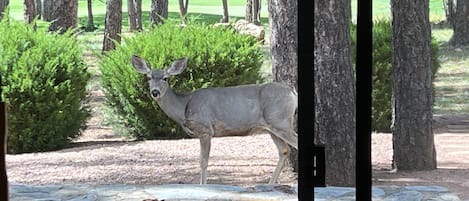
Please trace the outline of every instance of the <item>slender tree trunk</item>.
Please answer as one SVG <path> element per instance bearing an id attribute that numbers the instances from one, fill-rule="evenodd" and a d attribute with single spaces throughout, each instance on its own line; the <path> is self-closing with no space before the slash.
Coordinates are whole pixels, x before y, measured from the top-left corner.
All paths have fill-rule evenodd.
<path id="1" fill-rule="evenodd" d="M 393 74 L 393 126 L 392 124 L 394 154 L 393 159 L 393 166 L 399 170 L 427 170 L 436 168 L 436 154 L 432 129 L 432 109 L 433 101 L 431 31 L 429 19 L 429 0 L 416 1 L 410 0 L 392 0 L 391 2 L 393 23 L 392 24 L 393 40 L 392 44 L 393 52 L 392 56 Z"/>
<path id="2" fill-rule="evenodd" d="M 85 30 L 88 31 L 94 31 L 95 29 L 92 8 L 92 0 L 87 0 L 87 5 L 88 17 L 88 21 L 87 26 Z"/>
<path id="3" fill-rule="evenodd" d="M 465 46 L 469 45 L 469 2 L 466 0 L 458 0 L 455 6 L 456 6 L 456 12 L 453 17 L 452 19 L 453 25 L 453 35 L 450 41 L 451 44 L 455 46 Z"/>
<path id="4" fill-rule="evenodd" d="M 261 8 L 260 4 L 261 4 L 260 0 L 253 0 L 253 4 L 252 9 L 253 9 L 252 14 L 253 15 L 252 19 L 252 23 L 257 24 L 255 25 L 260 25 L 260 8 Z"/>
<path id="5" fill-rule="evenodd" d="M 158 24 L 162 24 L 164 19 L 167 19 L 168 17 L 168 0 L 152 0 L 151 4 L 150 21 L 151 25 L 154 26 Z"/>
<path id="6" fill-rule="evenodd" d="M 27 24 L 29 24 L 33 22 L 35 15 L 35 5 L 34 0 L 24 0 L 24 22 Z"/>
<path id="7" fill-rule="evenodd" d="M 350 27 L 351 15 L 351 2 L 339 0 L 314 0 L 314 75 L 315 95 L 314 99 L 315 111 L 315 124 L 316 144 L 325 145 L 326 151 L 326 185 L 349 186 L 355 186 L 355 146 L 356 142 L 355 137 L 355 82 L 353 74 L 351 55 Z"/>
<path id="8" fill-rule="evenodd" d="M 53 21 L 52 14 L 54 7 L 54 0 L 43 0 L 42 15 L 41 14 L 42 20 L 47 21 Z"/>
<path id="9" fill-rule="evenodd" d="M 49 28 L 49 31 L 58 31 L 59 33 L 63 33 L 67 31 L 68 29 L 72 29 L 77 27 L 77 20 L 78 4 L 78 0 L 56 0 L 53 7 L 52 18 L 53 20 Z"/>
<path id="10" fill-rule="evenodd" d="M 228 23 L 229 21 L 228 6 L 227 0 L 222 0 L 223 8 L 223 17 L 221 21 L 223 23 Z"/>
<path id="11" fill-rule="evenodd" d="M 9 5 L 9 0 L 0 0 L 0 21 L 3 17 L 3 15 L 7 6 Z"/>
<path id="12" fill-rule="evenodd" d="M 138 31 L 142 31 L 143 30 L 142 21 L 142 0 L 134 0 L 136 15 L 136 28 Z"/>
<path id="13" fill-rule="evenodd" d="M 40 0 L 35 0 L 35 14 L 37 18 L 38 16 L 38 19 L 41 19 L 42 9 L 42 1 Z"/>
<path id="14" fill-rule="evenodd" d="M 247 0 L 246 3 L 246 7 L 245 20 L 249 22 L 252 22 L 253 20 L 253 16 L 252 12 L 253 10 L 252 8 L 253 0 Z"/>
<path id="15" fill-rule="evenodd" d="M 187 14 L 188 8 L 188 6 L 189 0 L 185 0 L 185 3 L 184 0 L 179 0 L 179 5 L 181 20 L 184 24 L 185 23 L 185 19 Z"/>
<path id="16" fill-rule="evenodd" d="M 134 0 L 127 0 L 128 15 L 128 19 L 129 31 L 133 31 L 137 30 L 136 12 L 135 7 Z"/>
<path id="17" fill-rule="evenodd" d="M 102 51 L 104 52 L 115 49 L 115 46 L 114 41 L 120 43 L 121 39 L 120 35 L 121 31 L 122 11 L 122 0 L 107 0 L 106 3 L 106 10 L 105 27 L 104 34 L 103 47 Z"/>
<path id="18" fill-rule="evenodd" d="M 297 1 L 270 0 L 268 8 L 269 12 L 269 21 L 271 31 L 270 40 L 270 46 L 272 65 L 272 70 L 273 80 L 276 82 L 280 82 L 285 83 L 295 89 L 297 89 L 297 33 Z M 290 147 L 292 151 L 291 157 L 288 160 L 296 173 L 298 169 L 298 153 L 296 149 L 292 147 Z"/>

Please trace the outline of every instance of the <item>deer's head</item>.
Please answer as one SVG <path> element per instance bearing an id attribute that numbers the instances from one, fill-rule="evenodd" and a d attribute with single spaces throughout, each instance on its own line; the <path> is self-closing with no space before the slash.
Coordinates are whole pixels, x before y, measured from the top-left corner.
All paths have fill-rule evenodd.
<path id="1" fill-rule="evenodd" d="M 132 64 L 135 69 L 140 73 L 145 74 L 148 80 L 150 88 L 150 92 L 153 98 L 158 99 L 165 95 L 165 94 L 169 88 L 168 80 L 170 76 L 179 74 L 183 72 L 186 67 L 187 62 L 187 58 L 185 57 L 174 61 L 169 68 L 163 70 L 159 69 L 151 69 L 148 63 L 143 59 L 135 55 L 132 55 Z"/>

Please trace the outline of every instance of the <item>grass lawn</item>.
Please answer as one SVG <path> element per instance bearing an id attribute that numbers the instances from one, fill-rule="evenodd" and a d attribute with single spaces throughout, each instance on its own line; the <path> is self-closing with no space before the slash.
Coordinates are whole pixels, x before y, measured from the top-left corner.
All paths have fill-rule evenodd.
<path id="1" fill-rule="evenodd" d="M 439 27 L 432 30 L 432 34 L 440 42 L 440 53 L 441 67 L 436 76 L 435 83 L 436 90 L 434 113 L 469 113 L 469 103 L 465 100 L 469 100 L 469 61 L 468 57 L 469 53 L 469 49 L 456 49 L 446 45 L 452 34 L 452 29 Z M 92 53 L 101 51 L 103 34 L 105 13 L 105 0 L 93 1 L 94 22 L 98 29 L 93 32 L 84 32 L 80 33 L 79 38 L 83 42 L 85 49 L 85 56 L 92 72 L 99 73 L 96 67 L 96 59 Z M 189 18 L 195 19 L 200 22 L 211 23 L 219 22 L 222 17 L 222 7 L 221 0 L 214 1 L 198 0 L 189 0 Z M 384 18 L 391 19 L 390 0 L 375 0 L 373 3 L 373 15 L 375 20 Z M 445 13 L 442 0 L 430 0 L 430 19 L 433 25 L 445 21 Z M 245 13 L 245 0 L 229 0 L 229 14 L 232 21 L 243 18 Z M 11 10 L 10 14 L 14 19 L 23 20 L 23 6 L 22 1 L 10 1 Z M 87 21 L 87 7 L 85 0 L 79 0 L 79 27 L 85 26 Z M 271 61 L 268 46 L 263 46 L 264 60 L 263 73 L 266 77 L 270 76 Z M 261 18 L 263 26 L 266 28 L 266 38 L 269 38 L 267 4 L 267 0 L 262 0 L 262 7 Z M 169 1 L 169 17 L 173 19 L 179 19 L 179 9 L 177 1 Z M 150 0 L 143 0 L 142 6 L 144 27 L 148 27 L 148 23 L 150 6 Z M 127 3 L 123 0 L 123 21 L 122 21 L 124 36 L 133 34 L 127 31 L 128 27 L 127 22 Z M 352 16 L 356 16 L 357 0 L 352 0 Z M 39 22 L 38 27 L 45 29 L 48 23 L 43 22 Z"/>

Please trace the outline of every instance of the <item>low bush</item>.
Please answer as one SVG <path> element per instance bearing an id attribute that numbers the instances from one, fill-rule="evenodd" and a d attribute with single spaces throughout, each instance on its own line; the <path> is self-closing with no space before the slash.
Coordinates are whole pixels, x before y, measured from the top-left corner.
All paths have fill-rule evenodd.
<path id="1" fill-rule="evenodd" d="M 85 127 L 86 120 L 89 115 L 88 108 L 83 104 L 87 99 L 86 85 L 90 76 L 82 60 L 82 52 L 71 32 L 61 35 L 53 33 L 37 32 L 22 22 L 7 19 L 0 22 L 0 72 L 2 76 L 3 98 L 8 106 L 8 121 L 9 125 L 8 148 L 8 153 L 17 153 L 55 150 L 66 147 L 72 139 L 78 136 Z"/>
<path id="2" fill-rule="evenodd" d="M 392 118 L 392 107 L 391 103 L 392 91 L 392 62 L 391 64 L 392 56 L 392 34 L 391 23 L 386 20 L 381 20 L 373 23 L 373 48 L 372 52 L 373 58 L 372 87 L 372 129 L 376 131 L 385 132 L 389 132 L 390 130 Z M 432 42 L 431 46 L 433 55 L 432 58 L 433 76 L 435 75 L 440 65 L 438 58 L 439 45 L 436 39 L 432 38 Z M 355 47 L 356 41 L 356 25 L 352 24 L 351 29 L 352 43 L 352 47 Z M 353 61 L 356 57 L 355 48 L 351 48 L 354 50 L 353 55 Z"/>
<path id="3" fill-rule="evenodd" d="M 131 55 L 135 54 L 145 59 L 154 68 L 165 68 L 175 60 L 182 57 L 188 57 L 187 69 L 181 74 L 170 79 L 170 84 L 176 92 L 188 91 L 213 86 L 219 87 L 261 82 L 263 81 L 259 72 L 262 62 L 262 54 L 259 46 L 254 37 L 241 35 L 230 29 L 190 23 L 183 28 L 170 21 L 148 32 L 144 32 L 133 37 L 123 39 L 123 45 L 119 45 L 115 50 L 102 57 L 99 65 L 102 73 L 101 82 L 103 86 L 109 113 L 108 118 L 118 133 L 138 139 L 173 138 L 181 138 L 186 136 L 180 127 L 162 112 L 150 95 L 148 83 L 144 75 L 138 73 L 131 65 Z"/>

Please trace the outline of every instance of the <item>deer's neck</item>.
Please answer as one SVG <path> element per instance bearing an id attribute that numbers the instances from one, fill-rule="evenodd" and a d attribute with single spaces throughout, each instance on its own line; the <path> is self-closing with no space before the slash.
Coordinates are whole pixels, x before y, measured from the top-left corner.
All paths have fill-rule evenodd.
<path id="1" fill-rule="evenodd" d="M 174 92 L 169 88 L 168 88 L 165 94 L 157 100 L 157 102 L 160 107 L 168 116 L 179 124 L 181 125 L 184 120 L 185 116 L 185 109 L 188 101 L 190 97 L 190 93 L 184 94 L 179 94 Z"/>

